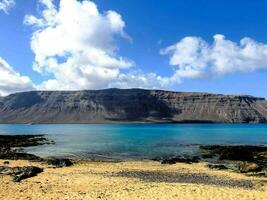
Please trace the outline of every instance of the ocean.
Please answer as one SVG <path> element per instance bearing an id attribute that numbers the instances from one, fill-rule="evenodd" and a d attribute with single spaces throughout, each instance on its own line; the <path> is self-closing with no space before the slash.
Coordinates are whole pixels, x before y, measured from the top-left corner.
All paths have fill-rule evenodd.
<path id="1" fill-rule="evenodd" d="M 70 124 L 66 125 L 60 124 L 54 125 L 23 125 L 19 124 L 5 125 L 0 125 L 0 134 L 5 135 L 38 134 L 43 134 L 56 143 L 54 144 L 26 148 L 26 151 L 43 157 L 48 157 L 52 156 L 61 157 L 68 157 L 76 159 L 121 159 L 125 160 L 132 159 L 150 159 L 163 156 L 199 154 L 199 145 L 212 145 L 216 144 L 225 145 L 258 145 L 267 146 L 267 124 L 85 124 Z"/>

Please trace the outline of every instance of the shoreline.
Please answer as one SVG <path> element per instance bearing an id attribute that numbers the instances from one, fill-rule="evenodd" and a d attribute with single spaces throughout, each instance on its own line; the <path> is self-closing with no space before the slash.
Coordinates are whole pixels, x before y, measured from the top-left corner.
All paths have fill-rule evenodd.
<path id="1" fill-rule="evenodd" d="M 110 160 L 71 160 L 64 158 L 42 158 L 32 154 L 26 154 L 22 148 L 30 146 L 37 146 L 45 144 L 49 144 L 53 145 L 53 142 L 45 138 L 45 135 L 38 135 L 0 136 L 0 199 L 106 199 L 156 199 L 176 199 L 187 200 L 196 199 L 200 200 L 213 199 L 242 199 L 246 200 L 254 199 L 259 200 L 264 199 L 267 195 L 267 175 L 266 171 L 267 147 L 255 146 L 222 146 L 214 145 L 201 147 L 204 152 L 201 157 L 193 156 L 178 155 L 169 157 L 160 157 L 153 160 L 144 159 L 142 160 L 122 160 L 118 161 Z M 219 158 L 214 162 L 208 161 L 215 156 Z M 258 155 L 257 159 L 253 158 Z M 207 161 L 203 161 L 204 157 Z"/>
<path id="2" fill-rule="evenodd" d="M 86 159 L 79 157 L 76 158 L 67 156 L 55 157 L 41 157 L 37 155 L 25 152 L 25 148 L 29 147 L 55 144 L 55 142 L 50 140 L 44 135 L 0 135 L 0 159 L 23 160 L 29 160 L 43 162 L 54 162 L 55 160 L 58 162 L 64 161 L 70 163 L 70 160 L 81 160 L 105 162 L 145 161 L 146 160 L 158 161 L 162 164 L 168 164 L 185 163 L 189 164 L 202 162 L 206 162 L 210 163 L 210 168 L 215 167 L 213 168 L 219 167 L 215 165 L 221 165 L 221 168 L 235 170 L 233 171 L 244 173 L 253 173 L 257 175 L 267 176 L 267 147 L 264 145 L 203 145 L 197 145 L 199 149 L 199 152 L 192 154 L 179 154 L 160 156 L 156 156 L 152 158 L 145 157 L 141 158 L 136 157 L 136 158 L 131 157 L 127 158 L 110 156 L 101 154 L 96 154 L 88 153 Z"/>

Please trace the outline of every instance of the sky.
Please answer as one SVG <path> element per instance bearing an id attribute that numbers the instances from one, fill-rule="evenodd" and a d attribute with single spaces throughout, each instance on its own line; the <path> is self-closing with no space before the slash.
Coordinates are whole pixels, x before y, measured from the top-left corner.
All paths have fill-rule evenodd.
<path id="1" fill-rule="evenodd" d="M 195 92 L 207 92 L 225 94 L 246 94 L 267 98 L 267 1 L 263 0 L 250 1 L 232 0 L 155 0 L 151 1 L 135 0 L 42 0 L 0 0 L 0 95 L 4 96 L 16 92 L 35 90 L 74 90 L 115 88 L 140 88 Z"/>

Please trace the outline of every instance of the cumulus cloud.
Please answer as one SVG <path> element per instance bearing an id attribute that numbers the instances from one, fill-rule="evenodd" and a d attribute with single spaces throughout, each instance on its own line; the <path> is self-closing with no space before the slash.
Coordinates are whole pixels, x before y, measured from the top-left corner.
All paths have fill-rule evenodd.
<path id="1" fill-rule="evenodd" d="M 110 10 L 101 14 L 94 2 L 87 0 L 82 1 L 72 0 L 61 0 L 57 8 L 52 0 L 40 0 L 42 9 L 39 17 L 28 15 L 25 18 L 24 23 L 33 26 L 34 31 L 31 42 L 31 47 L 35 55 L 34 70 L 40 73 L 53 74 L 53 78 L 42 83 L 39 87 L 43 89 L 95 89 L 108 87 L 110 83 L 117 80 L 121 73 L 121 69 L 127 69 L 133 66 L 133 62 L 118 55 L 118 48 L 115 43 L 116 39 L 120 37 L 127 40 L 130 38 L 125 31 L 125 23 L 119 13 Z"/>
<path id="2" fill-rule="evenodd" d="M 161 50 L 161 54 L 170 56 L 169 64 L 173 67 L 174 71 L 172 75 L 164 77 L 155 73 L 145 73 L 136 67 L 133 61 L 119 55 L 119 48 L 117 44 L 117 39 L 123 39 L 127 41 L 131 41 L 131 39 L 125 31 L 126 24 L 120 14 L 111 10 L 104 12 L 100 12 L 95 3 L 89 0 L 60 0 L 57 6 L 53 0 L 39 0 L 39 13 L 37 16 L 29 15 L 25 15 L 24 24 L 31 26 L 33 31 L 31 41 L 31 48 L 35 56 L 33 64 L 33 69 L 37 72 L 48 77 L 48 80 L 36 86 L 31 81 L 28 77 L 22 76 L 13 70 L 3 59 L 0 71 L 1 75 L 4 68 L 9 69 L 8 76 L 0 78 L 0 93 L 5 94 L 12 92 L 31 89 L 64 90 L 99 89 L 112 87 L 125 88 L 157 88 L 166 89 L 181 82 L 183 78 L 195 79 L 199 78 L 224 76 L 225 75 L 237 72 L 251 72 L 262 69 L 267 69 L 267 45 L 257 42 L 250 38 L 244 38 L 238 43 L 228 40 L 222 35 L 215 35 L 212 45 L 199 37 L 186 37 L 175 44 Z M 17 82 L 22 83 L 20 88 Z M 4 81 L 6 77 L 10 82 Z M 10 80 L 15 81 L 12 84 Z"/>
<path id="3" fill-rule="evenodd" d="M 0 96 L 1 96 L 16 92 L 25 91 L 34 89 L 34 86 L 29 77 L 20 75 L 20 74 L 13 69 L 4 59 L 0 57 Z"/>
<path id="4" fill-rule="evenodd" d="M 171 79 L 172 78 L 164 77 L 160 76 L 155 73 L 144 73 L 140 70 L 136 70 L 128 73 L 121 73 L 116 80 L 116 81 L 111 82 L 108 86 L 110 88 L 137 88 L 156 89 L 165 89 L 169 88 L 172 84 L 173 83 Z"/>
<path id="5" fill-rule="evenodd" d="M 0 11 L 2 11 L 6 13 L 7 15 L 9 10 L 10 9 L 15 6 L 15 1 L 13 0 L 0 0 Z"/>
<path id="6" fill-rule="evenodd" d="M 162 55 L 170 55 L 170 59 L 169 64 L 175 68 L 175 74 L 170 78 L 178 80 L 184 78 L 190 78 L 192 79 L 208 77 L 217 77 L 238 72 L 245 73 L 256 71 L 256 70 L 267 69 L 267 45 L 256 41 L 248 37 L 241 39 L 239 43 L 234 42 L 226 39 L 224 35 L 214 35 L 214 40 L 211 45 L 200 37 L 185 37 L 177 43 L 160 51 Z"/>

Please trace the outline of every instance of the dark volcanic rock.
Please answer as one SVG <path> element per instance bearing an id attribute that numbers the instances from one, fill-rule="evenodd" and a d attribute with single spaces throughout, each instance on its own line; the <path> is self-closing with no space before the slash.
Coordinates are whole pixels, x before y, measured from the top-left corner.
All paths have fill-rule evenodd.
<path id="1" fill-rule="evenodd" d="M 11 175 L 12 176 L 14 181 L 16 182 L 20 182 L 21 180 L 29 178 L 35 176 L 40 173 L 43 172 L 43 169 L 38 167 L 33 166 L 21 167 L 16 167 L 12 168 L 10 167 L 0 166 L 0 174 L 9 175 Z"/>
<path id="2" fill-rule="evenodd" d="M 73 165 L 72 161 L 68 159 L 58 158 L 44 159 L 32 154 L 26 153 L 21 149 L 16 149 L 19 147 L 24 147 L 41 145 L 46 144 L 51 144 L 52 142 L 48 140 L 42 135 L 0 135 L 0 159 L 19 160 L 27 160 L 44 162 L 50 165 L 52 165 L 56 167 L 65 167 Z"/>
<path id="3" fill-rule="evenodd" d="M 238 146 L 228 146 L 212 145 L 208 145 L 206 146 L 200 146 L 200 149 L 205 150 L 210 152 L 208 153 L 215 155 L 219 155 L 219 159 L 222 160 L 229 160 L 242 161 L 255 162 L 259 162 L 266 163 L 267 159 L 267 155 L 263 154 L 267 152 L 267 147 L 259 146 L 248 146 L 244 145 Z"/>
<path id="4" fill-rule="evenodd" d="M 33 146 L 41 145 L 46 144 L 50 144 L 51 142 L 46 139 L 43 135 L 0 135 L 0 159 L 19 160 L 27 160 L 42 161 L 42 158 L 39 157 L 35 155 L 26 153 L 21 149 L 17 149 L 17 148 Z"/>
<path id="5" fill-rule="evenodd" d="M 72 161 L 70 159 L 54 158 L 52 159 L 45 160 L 46 163 L 50 165 L 52 165 L 59 168 L 62 167 L 67 167 L 73 165 Z"/>
<path id="6" fill-rule="evenodd" d="M 39 157 L 35 155 L 21 152 L 21 153 L 14 152 L 13 150 L 8 151 L 10 152 L 4 153 L 0 152 L 0 159 L 18 160 L 25 160 L 38 161 L 42 161 L 42 158 Z"/>
<path id="7" fill-rule="evenodd" d="M 222 170 L 228 169 L 225 165 L 221 164 L 208 164 L 207 167 L 211 169 L 215 169 Z"/>
<path id="8" fill-rule="evenodd" d="M 0 148 L 9 147 L 24 147 L 35 146 L 51 143 L 43 136 L 45 135 L 0 135 Z"/>
<path id="9" fill-rule="evenodd" d="M 9 165 L 11 163 L 8 161 L 4 161 L 3 164 L 5 165 Z"/>
<path id="10" fill-rule="evenodd" d="M 201 149 L 210 152 L 208 153 L 214 155 L 218 155 L 220 160 L 222 160 L 235 161 L 235 165 L 237 169 L 237 170 L 234 171 L 238 171 L 242 173 L 257 172 L 263 172 L 267 170 L 267 147 L 259 146 L 227 146 L 212 145 L 208 146 L 200 146 Z"/>
<path id="11" fill-rule="evenodd" d="M 191 93 L 175 92 L 156 90 L 128 89 L 126 90 L 114 89 L 106 89 L 108 90 L 86 91 L 36 91 L 12 94 L 1 99 L 0 106 L 0 123 L 94 123 L 101 122 L 105 123 L 122 121 L 123 122 L 198 122 L 204 123 L 214 122 L 237 123 L 258 123 L 267 122 L 267 101 L 262 98 L 258 98 L 250 96 L 210 94 L 204 93 Z"/>
<path id="12" fill-rule="evenodd" d="M 160 162 L 163 164 L 169 164 L 184 163 L 190 164 L 199 162 L 200 158 L 197 156 L 190 157 L 186 156 L 175 156 L 177 157 L 172 157 L 164 159 Z"/>
<path id="13" fill-rule="evenodd" d="M 204 154 L 203 154 L 200 156 L 204 159 L 210 159 L 214 157 L 214 154 L 208 153 Z"/>

